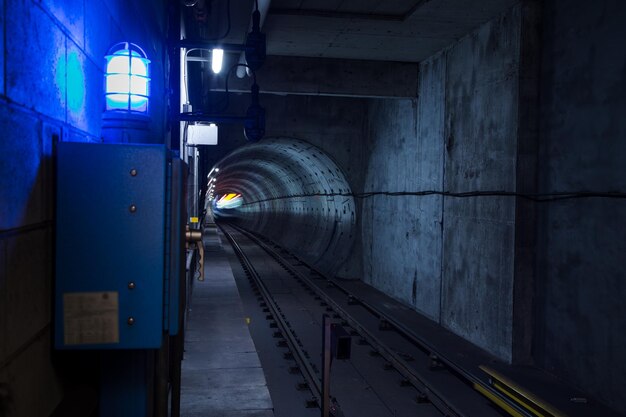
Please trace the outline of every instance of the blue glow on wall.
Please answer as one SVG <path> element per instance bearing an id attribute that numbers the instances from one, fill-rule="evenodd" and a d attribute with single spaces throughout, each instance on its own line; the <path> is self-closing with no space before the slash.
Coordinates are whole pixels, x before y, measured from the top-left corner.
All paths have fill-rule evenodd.
<path id="1" fill-rule="evenodd" d="M 121 111 L 146 114 L 148 110 L 149 94 L 149 65 L 150 61 L 143 50 L 135 44 L 123 42 L 114 46 L 106 57 L 105 91 L 106 111 Z"/>
<path id="2" fill-rule="evenodd" d="M 85 78 L 79 54 L 76 50 L 68 53 L 66 71 L 67 69 L 67 101 L 68 111 L 77 112 L 83 108 L 85 101 Z"/>
<path id="3" fill-rule="evenodd" d="M 62 104 L 66 97 L 66 93 L 67 79 L 66 75 L 67 71 L 67 61 L 65 51 L 62 51 L 62 53 L 57 54 L 56 61 L 56 65 L 51 69 L 54 73 L 54 77 L 59 99 Z"/>

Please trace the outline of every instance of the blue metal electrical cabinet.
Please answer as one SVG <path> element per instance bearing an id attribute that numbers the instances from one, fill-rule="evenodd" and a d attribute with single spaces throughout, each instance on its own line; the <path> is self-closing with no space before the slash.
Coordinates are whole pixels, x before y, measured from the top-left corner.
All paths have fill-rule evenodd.
<path id="1" fill-rule="evenodd" d="M 61 143 L 58 148 L 57 171 L 55 346 L 59 349 L 158 349 L 162 346 L 164 334 L 176 335 L 182 308 L 180 291 L 184 228 L 181 191 L 183 163 L 163 145 Z"/>
<path id="2" fill-rule="evenodd" d="M 187 215 L 185 203 L 186 175 L 186 164 L 178 158 L 172 158 L 171 164 L 168 196 L 170 200 L 168 239 L 170 252 L 166 259 L 170 260 L 169 269 L 168 301 L 166 328 L 170 335 L 177 335 L 184 324 L 184 311 L 186 307 L 186 285 L 184 277 L 186 276 L 185 263 L 185 241 L 184 237 Z"/>

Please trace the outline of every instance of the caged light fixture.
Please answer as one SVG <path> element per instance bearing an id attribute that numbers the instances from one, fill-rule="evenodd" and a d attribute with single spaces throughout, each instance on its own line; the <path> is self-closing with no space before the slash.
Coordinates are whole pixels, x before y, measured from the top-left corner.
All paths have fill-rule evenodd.
<path id="1" fill-rule="evenodd" d="M 148 114 L 150 76 L 149 71 L 150 61 L 144 51 L 135 44 L 127 42 L 120 42 L 112 47 L 106 56 L 105 89 L 105 111 L 119 111 L 137 114 Z"/>

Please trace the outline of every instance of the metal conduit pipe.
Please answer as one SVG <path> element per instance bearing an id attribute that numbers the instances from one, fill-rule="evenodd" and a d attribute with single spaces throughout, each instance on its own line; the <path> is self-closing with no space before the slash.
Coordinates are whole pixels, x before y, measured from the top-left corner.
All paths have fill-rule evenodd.
<path id="1" fill-rule="evenodd" d="M 258 6 L 260 14 L 260 27 L 262 28 L 269 9 L 270 8 L 271 0 L 258 0 Z M 244 78 L 245 74 L 250 75 L 249 69 L 243 66 L 239 66 L 236 71 L 237 77 L 240 78 Z M 245 55 L 243 51 L 239 58 L 238 64 L 246 64 Z M 252 9 L 253 13 L 256 9 L 256 1 L 253 1 L 253 5 Z M 249 25 L 249 32 L 252 27 L 252 19 Z"/>
<path id="2" fill-rule="evenodd" d="M 340 193 L 351 194 L 351 189 L 340 167 L 326 154 L 316 147 L 304 141 L 288 138 L 272 138 L 237 149 L 216 164 L 219 169 L 216 185 L 216 195 L 234 192 L 242 193 L 244 205 L 228 213 L 234 221 L 244 227 L 266 236 L 287 248 L 326 274 L 334 275 L 345 263 L 354 243 L 356 224 L 354 199 L 350 196 L 333 196 L 329 194 Z"/>

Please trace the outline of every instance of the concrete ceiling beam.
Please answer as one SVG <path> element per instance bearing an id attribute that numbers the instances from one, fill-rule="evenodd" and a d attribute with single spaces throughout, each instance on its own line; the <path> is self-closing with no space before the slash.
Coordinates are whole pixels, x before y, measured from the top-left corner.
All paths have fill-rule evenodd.
<path id="1" fill-rule="evenodd" d="M 257 71 L 257 80 L 261 93 L 283 95 L 304 95 L 373 98 L 413 98 L 417 96 L 418 65 L 413 63 L 387 62 L 378 61 L 276 56 L 268 56 L 266 61 L 262 68 Z M 229 81 L 229 92 L 249 92 L 251 82 L 250 78 L 240 79 L 232 76 Z"/>

